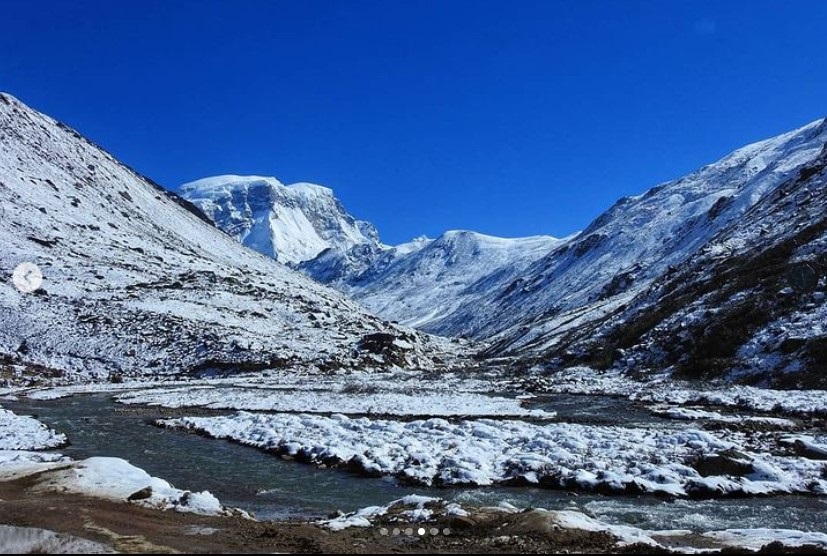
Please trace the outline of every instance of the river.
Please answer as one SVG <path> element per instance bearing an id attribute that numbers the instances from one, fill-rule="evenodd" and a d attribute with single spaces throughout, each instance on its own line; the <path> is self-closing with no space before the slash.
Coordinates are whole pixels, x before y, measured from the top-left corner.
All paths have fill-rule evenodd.
<path id="1" fill-rule="evenodd" d="M 152 419 L 162 416 L 160 410 L 149 408 L 139 411 L 116 404 L 110 394 L 94 394 L 44 401 L 25 398 L 3 402 L 3 407 L 20 414 L 36 415 L 42 422 L 70 437 L 71 445 L 57 451 L 77 459 L 93 456 L 111 456 L 123 458 L 180 488 L 211 491 L 226 505 L 239 507 L 252 512 L 261 519 L 320 518 L 336 510 L 349 511 L 366 506 L 383 504 L 411 493 L 440 497 L 472 505 L 507 503 L 520 507 L 543 507 L 549 509 L 581 509 L 608 523 L 631 525 L 651 530 L 686 529 L 697 531 L 731 528 L 779 528 L 827 532 L 827 502 L 816 497 L 802 496 L 694 501 L 686 500 L 668 501 L 649 496 L 608 496 L 519 487 L 461 488 L 430 488 L 401 485 L 391 478 L 365 478 L 340 470 L 329 470 L 280 459 L 249 447 L 153 426 Z M 656 419 L 619 398 L 562 396 L 545 400 L 543 407 L 557 409 L 562 416 L 598 421 L 613 413 L 613 422 L 635 425 Z"/>

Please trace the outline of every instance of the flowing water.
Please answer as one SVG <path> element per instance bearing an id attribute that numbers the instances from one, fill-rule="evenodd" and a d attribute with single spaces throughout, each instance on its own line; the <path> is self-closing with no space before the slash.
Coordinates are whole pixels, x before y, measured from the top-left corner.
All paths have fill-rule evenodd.
<path id="1" fill-rule="evenodd" d="M 99 394 L 44 401 L 25 399 L 3 402 L 3 407 L 19 414 L 36 415 L 40 420 L 69 437 L 71 445 L 57 451 L 75 458 L 104 455 L 123 458 L 153 475 L 164 478 L 179 488 L 211 491 L 226 505 L 239 507 L 254 512 L 260 519 L 320 518 L 336 510 L 350 511 L 370 505 L 381 505 L 411 493 L 441 497 L 472 505 L 495 505 L 504 501 L 519 507 L 543 507 L 549 509 L 579 509 L 610 523 L 632 525 L 646 529 L 686 529 L 698 531 L 731 528 L 780 528 L 827 532 L 827 502 L 816 497 L 792 496 L 765 498 L 695 501 L 666 501 L 650 496 L 604 496 L 528 488 L 429 488 L 400 485 L 393 479 L 364 478 L 341 470 L 328 470 L 281 459 L 249 447 L 153 426 L 153 408 L 139 411 L 113 403 L 111 395 Z M 542 407 L 556 410 L 567 420 L 600 422 L 608 417 L 616 424 L 636 425 L 660 422 L 622 398 L 558 396 L 543 400 Z"/>

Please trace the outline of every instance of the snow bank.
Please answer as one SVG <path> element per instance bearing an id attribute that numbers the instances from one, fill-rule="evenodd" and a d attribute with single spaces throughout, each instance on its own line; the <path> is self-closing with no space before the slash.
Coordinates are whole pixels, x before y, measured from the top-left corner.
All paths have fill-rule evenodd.
<path id="1" fill-rule="evenodd" d="M 67 440 L 65 435 L 55 432 L 32 417 L 15 415 L 12 411 L 0 409 L 0 450 L 32 450 L 54 448 L 65 444 Z"/>
<path id="2" fill-rule="evenodd" d="M 715 411 L 711 411 L 695 408 L 662 405 L 650 406 L 650 410 L 653 414 L 677 420 L 708 420 L 720 423 L 741 423 L 745 422 L 766 425 L 781 428 L 794 428 L 796 423 L 788 419 L 771 417 L 753 416 L 747 416 L 735 414 L 725 415 Z"/>
<path id="3" fill-rule="evenodd" d="M 0 553 L 5 554 L 105 554 L 117 553 L 112 548 L 102 544 L 73 536 L 44 529 L 4 525 L 0 525 Z"/>
<path id="4" fill-rule="evenodd" d="M 291 391 L 250 388 L 201 388 L 149 389 L 121 394 L 116 398 L 119 403 L 157 405 L 173 408 L 188 407 L 205 407 L 211 409 L 236 409 L 254 411 L 332 413 L 366 415 L 462 416 L 513 416 L 543 418 L 552 418 L 557 414 L 541 410 L 529 410 L 521 407 L 519 400 L 464 392 L 439 392 L 428 390 L 417 392 L 363 392 L 349 393 L 338 391 L 299 390 Z"/>
<path id="5" fill-rule="evenodd" d="M 55 468 L 42 474 L 31 492 L 68 492 L 121 502 L 129 501 L 144 506 L 163 510 L 172 509 L 177 511 L 208 515 L 217 515 L 227 513 L 216 497 L 206 491 L 195 493 L 174 488 L 168 482 L 150 475 L 143 470 L 133 466 L 123 459 L 106 457 L 93 457 Z"/>
<path id="6" fill-rule="evenodd" d="M 71 463 L 72 459 L 59 454 L 39 452 L 23 451 L 12 451 L 2 450 L 0 453 L 0 481 L 10 481 Z"/>
<path id="7" fill-rule="evenodd" d="M 748 548 L 757 550 L 770 543 L 777 542 L 787 547 L 798 547 L 808 545 L 827 548 L 827 534 L 815 532 L 804 532 L 795 530 L 777 529 L 730 529 L 726 530 L 703 533 L 703 537 L 714 540 L 726 546 Z"/>
<path id="8" fill-rule="evenodd" d="M 738 408 L 757 411 L 794 415 L 827 415 L 827 390 L 780 390 L 724 384 L 718 389 L 699 389 L 690 383 L 673 379 L 667 372 L 644 382 L 631 379 L 619 371 L 598 372 L 586 367 L 573 367 L 552 376 L 538 378 L 545 390 L 557 393 L 624 396 L 631 400 L 649 403 L 682 405 L 695 404 Z"/>
<path id="9" fill-rule="evenodd" d="M 231 416 L 211 417 L 189 417 L 159 421 L 160 425 L 197 431 L 215 438 L 225 438 L 308 462 L 342 466 L 372 476 L 391 475 L 416 485 L 451 485 L 533 484 L 551 488 L 578 488 L 608 492 L 641 492 L 696 497 L 806 492 L 827 495 L 827 482 L 822 476 L 824 463 L 801 458 L 752 454 L 741 445 L 699 430 L 643 429 L 558 423 L 539 425 L 516 421 L 470 420 L 451 422 L 436 418 L 403 422 L 363 418 L 351 419 L 342 415 L 325 416 L 280 414 L 266 415 L 241 412 Z M 698 473 L 694 466 L 703 458 L 723 458 L 729 452 L 742 454 L 739 476 Z"/>

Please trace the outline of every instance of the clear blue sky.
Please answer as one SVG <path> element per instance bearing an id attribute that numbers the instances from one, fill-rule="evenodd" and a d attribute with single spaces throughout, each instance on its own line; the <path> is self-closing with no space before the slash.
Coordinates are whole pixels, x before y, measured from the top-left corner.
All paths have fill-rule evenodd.
<path id="1" fill-rule="evenodd" d="M 617 199 L 688 172 L 744 144 L 783 132 L 827 115 L 827 1 L 537 1 L 272 1 L 78 0 L 70 2 L 1 1 L 0 89 L 73 126 L 132 166 L 169 187 L 204 176 L 227 173 L 275 175 L 285 182 L 310 181 L 331 186 L 355 216 L 376 222 L 385 241 L 395 244 L 421 234 L 434 236 L 448 229 L 471 229 L 498 235 L 567 234 L 582 228 Z"/>

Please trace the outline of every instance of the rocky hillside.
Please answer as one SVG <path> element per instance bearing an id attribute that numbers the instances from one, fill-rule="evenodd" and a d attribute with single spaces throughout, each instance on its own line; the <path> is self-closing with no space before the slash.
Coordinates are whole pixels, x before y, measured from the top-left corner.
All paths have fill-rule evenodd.
<path id="1" fill-rule="evenodd" d="M 804 388 L 827 388 L 827 145 L 816 159 L 799 169 L 681 264 L 660 277 L 646 290 L 606 318 L 571 333 L 562 339 L 568 347 L 561 360 L 579 360 L 603 366 L 613 365 L 629 369 L 673 367 L 681 377 L 707 379 L 716 378 L 783 387 Z"/>
<path id="2" fill-rule="evenodd" d="M 5 93 L 0 100 L 0 263 L 8 278 L 21 263 L 35 263 L 44 277 L 41 287 L 29 294 L 16 287 L 10 278 L 0 283 L 0 371 L 5 379 L 30 372 L 52 374 L 69 380 L 111 376 L 187 372 L 215 368 L 245 369 L 313 364 L 326 368 L 342 366 L 435 366 L 453 347 L 447 342 L 389 324 L 343 296 L 270 259 L 240 246 L 236 241 L 209 224 L 192 206 L 131 170 L 68 127 L 28 107 Z"/>

